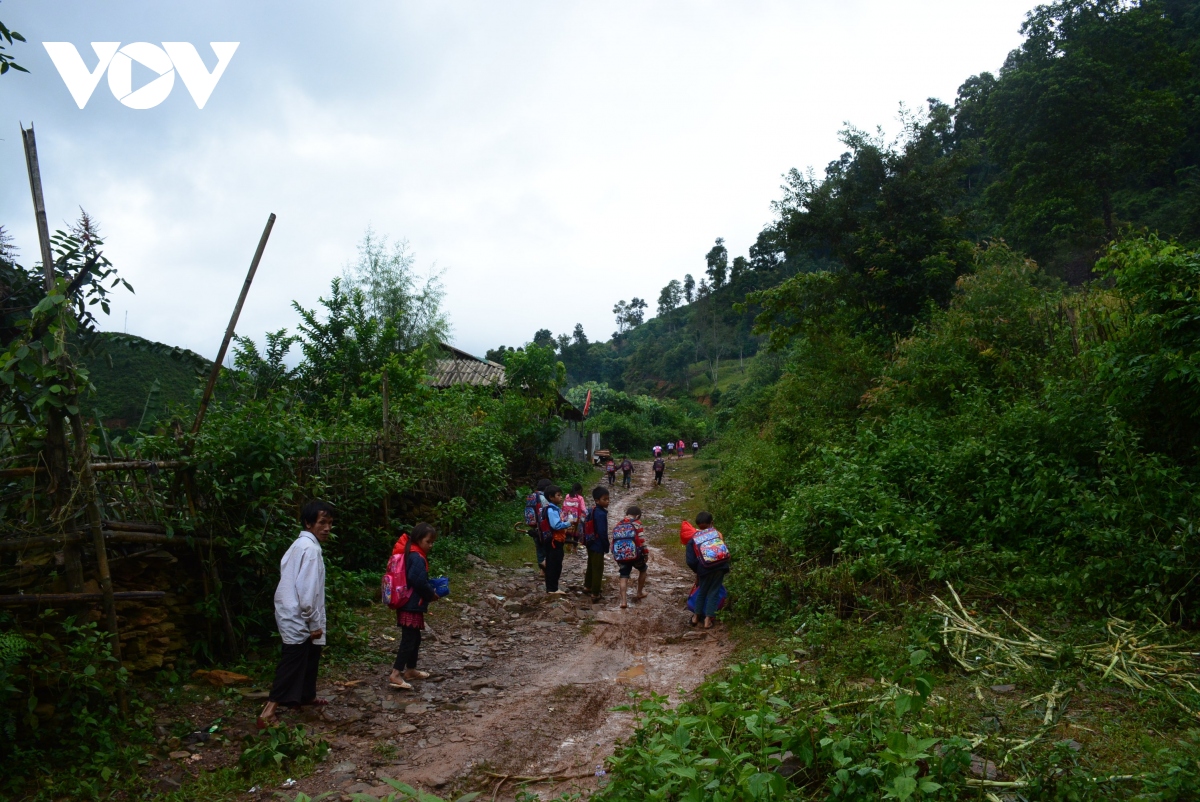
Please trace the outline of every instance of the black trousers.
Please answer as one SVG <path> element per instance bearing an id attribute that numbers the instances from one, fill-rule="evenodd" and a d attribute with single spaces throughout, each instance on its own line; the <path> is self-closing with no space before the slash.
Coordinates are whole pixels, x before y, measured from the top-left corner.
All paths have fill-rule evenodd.
<path id="1" fill-rule="evenodd" d="M 393 667 L 395 671 L 403 671 L 407 669 L 415 669 L 416 667 L 421 639 L 421 630 L 415 627 L 402 626 L 400 643 Z"/>
<path id="2" fill-rule="evenodd" d="M 654 476 L 655 474 L 655 480 L 656 484 L 661 484 L 663 477 L 663 471 L 655 471 Z"/>
<path id="3" fill-rule="evenodd" d="M 545 584 L 547 592 L 559 591 L 559 581 L 563 570 L 564 548 L 562 543 L 553 543 L 545 545 Z"/>
<path id="4" fill-rule="evenodd" d="M 311 638 L 300 644 L 284 644 L 268 700 L 287 707 L 294 707 L 304 703 L 310 702 L 316 698 L 316 682 L 319 663 L 323 647 L 315 644 Z"/>

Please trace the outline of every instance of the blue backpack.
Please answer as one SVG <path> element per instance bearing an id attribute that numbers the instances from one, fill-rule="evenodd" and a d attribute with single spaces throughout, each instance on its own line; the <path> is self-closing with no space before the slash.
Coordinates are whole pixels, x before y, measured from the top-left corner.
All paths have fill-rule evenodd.
<path id="1" fill-rule="evenodd" d="M 612 552 L 614 559 L 618 562 L 633 562 L 639 557 L 636 541 L 636 529 L 631 521 L 622 521 L 612 530 Z"/>
<path id="2" fill-rule="evenodd" d="M 540 526 L 541 512 L 540 494 L 536 491 L 526 496 L 524 517 L 526 526 L 532 528 Z"/>

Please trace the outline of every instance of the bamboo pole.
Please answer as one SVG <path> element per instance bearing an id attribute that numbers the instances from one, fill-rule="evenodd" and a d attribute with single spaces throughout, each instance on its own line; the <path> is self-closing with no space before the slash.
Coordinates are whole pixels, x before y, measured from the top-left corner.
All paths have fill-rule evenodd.
<path id="1" fill-rule="evenodd" d="M 275 214 L 271 213 L 262 234 L 228 325 L 202 397 L 195 421 L 191 433 L 194 437 L 200 429 L 231 340 L 234 334 L 239 317 L 264 251 L 276 218 Z"/>
<path id="2" fill-rule="evenodd" d="M 30 594 L 0 595 L 0 606 L 33 606 L 37 605 L 56 606 L 103 601 L 104 593 L 70 593 L 52 594 Z M 161 599 L 167 594 L 163 591 L 128 591 L 113 593 L 114 597 L 117 601 L 148 600 Z"/>
<path id="3" fill-rule="evenodd" d="M 179 460 L 170 461 L 120 461 L 93 463 L 92 468 L 94 472 L 105 472 L 122 470 L 175 469 L 187 468 L 187 462 Z M 39 475 L 47 471 L 45 466 L 39 465 L 0 469 L 0 479 Z"/>
<path id="4" fill-rule="evenodd" d="M 121 656 L 120 636 L 115 605 L 113 585 L 107 557 L 107 550 L 102 525 L 102 517 L 95 479 L 90 462 L 90 451 L 85 430 L 79 413 L 68 416 L 76 446 L 77 467 L 85 501 L 85 513 L 95 552 L 97 571 L 102 596 L 107 628 L 112 638 L 113 656 L 120 662 Z M 123 712 L 125 707 L 125 700 L 122 695 L 121 700 Z"/>
<path id="5" fill-rule="evenodd" d="M 46 417 L 46 444 L 44 450 L 49 481 L 47 489 L 53 500 L 54 511 L 50 515 L 61 514 L 70 503 L 71 491 L 67 441 L 61 414 L 50 408 Z M 34 130 L 32 125 L 27 129 L 21 126 L 21 131 L 34 210 L 44 277 L 44 290 L 48 296 L 55 288 L 54 260 L 51 245 Z M 80 591 L 83 586 L 82 562 L 79 549 L 63 541 L 64 571 L 70 591 Z"/>

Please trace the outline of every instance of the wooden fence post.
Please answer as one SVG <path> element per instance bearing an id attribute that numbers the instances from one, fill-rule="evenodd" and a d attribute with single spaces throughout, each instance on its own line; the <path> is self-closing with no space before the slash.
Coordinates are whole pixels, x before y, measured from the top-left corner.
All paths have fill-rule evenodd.
<path id="1" fill-rule="evenodd" d="M 48 479 L 47 489 L 53 502 L 52 519 L 65 513 L 72 495 L 67 441 L 62 415 L 50 409 L 46 419 L 46 444 L 44 450 Z M 55 287 L 54 261 L 51 246 L 33 124 L 27 129 L 21 129 L 37 229 L 44 279 L 44 290 L 48 295 Z M 69 591 L 80 592 L 83 587 L 83 576 L 81 554 L 77 545 L 63 540 L 64 570 Z M 65 521 L 60 519 L 57 523 L 65 529 Z"/>

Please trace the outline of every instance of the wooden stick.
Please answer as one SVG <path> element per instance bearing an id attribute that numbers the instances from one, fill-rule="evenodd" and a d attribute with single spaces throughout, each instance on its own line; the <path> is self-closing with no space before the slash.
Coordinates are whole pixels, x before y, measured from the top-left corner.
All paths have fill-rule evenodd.
<path id="1" fill-rule="evenodd" d="M 0 606 L 13 606 L 36 605 L 59 606 L 81 603 L 90 603 L 104 600 L 104 593 L 70 593 L 52 594 L 30 594 L 0 595 Z M 125 592 L 116 592 L 112 594 L 114 601 L 145 600 L 161 599 L 167 594 L 162 591 L 127 591 Z"/>
<path id="2" fill-rule="evenodd" d="M 261 259 L 276 218 L 275 214 L 271 213 L 261 236 L 238 299 L 236 303 L 207 383 L 191 432 L 193 436 L 197 434 L 201 426 L 231 340 L 234 334 L 239 316 Z"/>
<path id="3" fill-rule="evenodd" d="M 92 468 L 95 472 L 148 469 L 152 468 L 165 469 L 178 469 L 187 467 L 187 462 L 175 460 L 173 461 L 118 461 L 102 463 L 93 463 Z M 0 469 L 0 479 L 30 476 L 46 473 L 48 469 L 43 465 L 38 465 L 3 469 Z"/>
<path id="4" fill-rule="evenodd" d="M 49 489 L 53 504 L 52 518 L 63 513 L 72 496 L 68 449 L 62 414 L 51 407 L 46 415 L 46 433 L 44 453 L 49 477 Z M 27 129 L 21 129 L 34 210 L 44 277 L 44 290 L 48 297 L 55 288 L 54 260 L 50 238 L 34 130 L 32 125 Z M 79 549 L 64 541 L 64 571 L 69 589 L 76 592 L 81 591 L 83 584 L 82 562 Z M 48 359 L 43 351 L 43 360 Z"/>
<path id="5" fill-rule="evenodd" d="M 105 527 L 103 531 L 107 542 L 118 543 L 147 543 L 169 545 L 189 545 L 189 539 L 182 535 L 169 536 L 164 534 L 148 532 L 113 532 Z M 77 533 L 64 536 L 46 536 L 0 540 L 0 553 L 16 551 L 43 546 L 61 546 L 65 543 L 76 544 L 83 540 L 83 535 Z M 210 545 L 212 541 L 207 538 L 194 537 L 190 539 L 191 543 L 198 545 Z"/>

